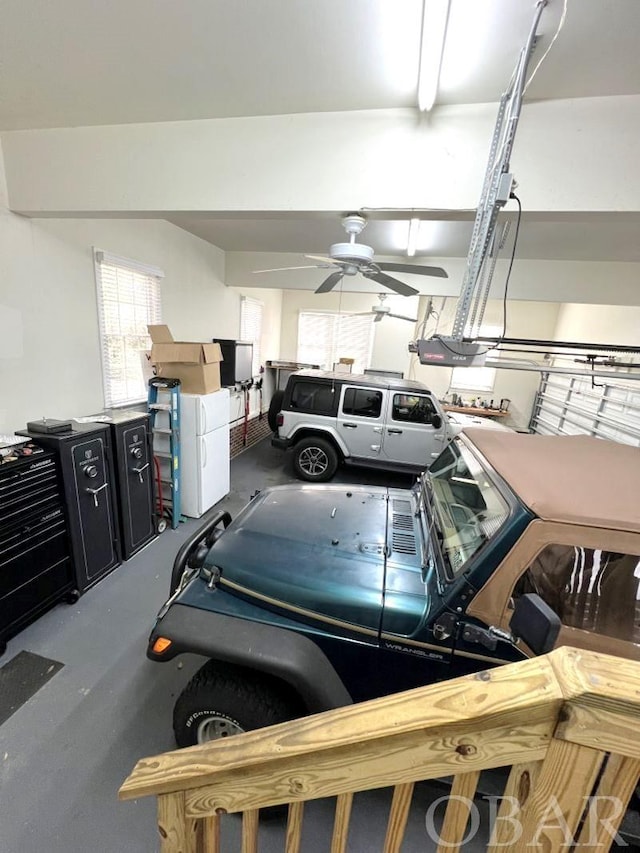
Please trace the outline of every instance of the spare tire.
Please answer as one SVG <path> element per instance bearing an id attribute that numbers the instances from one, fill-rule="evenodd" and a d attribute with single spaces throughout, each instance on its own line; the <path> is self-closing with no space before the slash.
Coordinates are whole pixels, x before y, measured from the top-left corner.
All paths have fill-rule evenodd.
<path id="1" fill-rule="evenodd" d="M 284 397 L 284 391 L 278 390 L 273 393 L 270 404 L 268 414 L 268 424 L 273 433 L 277 431 L 277 421 L 276 423 L 277 416 L 281 410 Z"/>

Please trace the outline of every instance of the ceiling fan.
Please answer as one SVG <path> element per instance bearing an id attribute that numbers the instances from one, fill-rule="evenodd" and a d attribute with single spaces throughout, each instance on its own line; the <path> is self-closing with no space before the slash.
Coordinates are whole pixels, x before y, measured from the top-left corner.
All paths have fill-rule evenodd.
<path id="1" fill-rule="evenodd" d="M 440 267 L 384 262 L 373 262 L 374 252 L 372 247 L 356 242 L 356 236 L 360 234 L 367 224 L 366 218 L 358 214 L 350 214 L 342 219 L 342 224 L 349 237 L 350 242 L 331 244 L 328 257 L 312 255 L 304 256 L 320 263 L 313 265 L 253 271 L 257 273 L 316 268 L 333 270 L 314 292 L 323 293 L 331 291 L 345 276 L 353 276 L 359 273 L 366 278 L 384 286 L 400 295 L 407 296 L 418 294 L 418 290 L 386 273 L 391 272 L 433 276 L 447 278 L 447 272 Z"/>
<path id="2" fill-rule="evenodd" d="M 380 303 L 377 305 L 373 305 L 369 312 L 358 312 L 350 316 L 374 316 L 374 322 L 379 322 L 386 316 L 415 323 L 419 322 L 417 318 L 401 315 L 391 312 L 391 308 L 387 305 L 384 304 L 388 294 L 379 294 Z"/>

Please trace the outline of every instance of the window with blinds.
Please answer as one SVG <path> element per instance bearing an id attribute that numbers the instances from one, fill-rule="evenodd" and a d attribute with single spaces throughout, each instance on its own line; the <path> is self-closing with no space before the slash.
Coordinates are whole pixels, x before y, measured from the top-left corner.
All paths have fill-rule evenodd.
<path id="1" fill-rule="evenodd" d="M 252 375 L 256 376 L 260 373 L 261 357 L 260 348 L 262 335 L 263 303 L 258 300 L 247 297 L 242 297 L 241 304 L 240 340 L 253 343 Z"/>
<path id="2" fill-rule="evenodd" d="M 370 364 L 374 330 L 371 316 L 362 316 L 324 312 L 300 312 L 298 326 L 298 338 L 297 361 L 305 363 L 319 364 L 324 370 L 332 370 L 334 365 L 341 358 L 354 358 L 352 369 L 352 373 L 362 373 Z"/>
<path id="3" fill-rule="evenodd" d="M 462 390 L 484 392 L 492 392 L 495 384 L 496 369 L 488 367 L 461 367 L 459 368 L 453 368 L 450 387 L 457 390 Z"/>
<path id="4" fill-rule="evenodd" d="M 146 325 L 161 323 L 161 304 L 160 281 L 164 274 L 159 269 L 94 249 L 98 309 L 101 346 L 105 408 L 121 406 L 147 400 L 147 388 L 143 373 L 144 353 L 152 346 Z"/>

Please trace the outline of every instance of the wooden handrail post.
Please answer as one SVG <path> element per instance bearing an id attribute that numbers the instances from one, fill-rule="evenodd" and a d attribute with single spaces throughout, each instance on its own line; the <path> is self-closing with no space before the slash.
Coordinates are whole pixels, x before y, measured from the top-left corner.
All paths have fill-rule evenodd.
<path id="1" fill-rule="evenodd" d="M 185 796 L 184 791 L 172 794 L 163 794 L 158 797 L 158 829 L 161 841 L 160 846 L 161 853 L 197 853 L 196 824 L 194 820 L 187 819 L 185 811 Z"/>

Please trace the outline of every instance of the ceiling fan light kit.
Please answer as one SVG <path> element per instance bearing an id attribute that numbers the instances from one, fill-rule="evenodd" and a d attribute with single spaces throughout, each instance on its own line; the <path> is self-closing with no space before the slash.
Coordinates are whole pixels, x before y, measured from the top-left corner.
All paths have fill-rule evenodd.
<path id="1" fill-rule="evenodd" d="M 340 243 L 332 244 L 330 248 L 330 257 L 337 261 L 361 263 L 369 264 L 373 261 L 374 251 L 372 247 L 363 244 L 352 242 L 347 243 Z"/>

